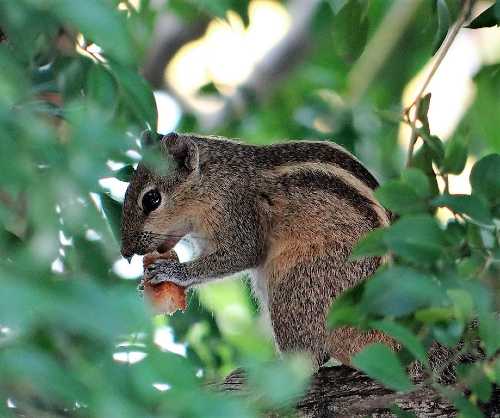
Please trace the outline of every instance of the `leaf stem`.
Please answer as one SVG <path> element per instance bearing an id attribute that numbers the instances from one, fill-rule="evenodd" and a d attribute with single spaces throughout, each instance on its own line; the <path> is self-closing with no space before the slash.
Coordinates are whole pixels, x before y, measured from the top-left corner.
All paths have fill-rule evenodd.
<path id="1" fill-rule="evenodd" d="M 408 168 L 411 164 L 416 142 L 419 138 L 418 129 L 416 125 L 420 103 L 430 82 L 435 74 L 456 38 L 460 30 L 467 19 L 469 17 L 474 0 L 464 0 L 461 12 L 452 29 L 439 49 L 437 53 L 436 58 L 419 91 L 412 103 L 404 109 L 403 116 L 411 127 L 411 133 L 409 146 L 406 165 Z M 413 107 L 414 109 L 414 116 L 409 115 Z"/>

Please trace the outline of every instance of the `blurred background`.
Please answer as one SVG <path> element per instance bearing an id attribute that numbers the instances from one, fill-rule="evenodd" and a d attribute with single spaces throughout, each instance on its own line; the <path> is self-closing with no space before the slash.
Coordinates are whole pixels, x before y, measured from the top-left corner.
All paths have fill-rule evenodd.
<path id="1" fill-rule="evenodd" d="M 131 266 L 119 256 L 116 227 L 127 182 L 126 167 L 140 160 L 139 134 L 144 128 L 225 136 L 260 145 L 290 139 L 334 140 L 356 154 L 382 181 L 398 176 L 405 163 L 410 133 L 401 111 L 413 102 L 434 62 L 436 52 L 460 12 L 462 1 L 378 0 L 221 0 L 90 0 L 77 3 L 65 0 L 0 0 L 0 210 L 3 223 L 0 320 L 1 412 L 7 416 L 18 408 L 31 416 L 195 416 L 251 416 L 280 404 L 302 390 L 307 372 L 304 359 L 292 357 L 286 364 L 277 366 L 269 328 L 260 316 L 245 276 L 201 287 L 191 294 L 188 312 L 153 318 L 133 289 L 142 272 L 142 259 L 135 256 Z M 449 189 L 455 193 L 470 193 L 468 178 L 473 162 L 489 152 L 500 152 L 499 98 L 500 27 L 461 30 L 426 90 L 432 93 L 428 117 L 432 133 L 446 142 L 459 137 L 470 149 L 463 173 L 449 176 Z M 241 364 L 255 371 L 254 385 L 259 394 L 256 402 L 222 398 L 206 392 L 200 382 L 219 379 Z M 181 242 L 176 249 L 182 261 L 193 257 L 189 242 Z M 492 1 L 476 1 L 471 15 L 477 16 L 491 5 Z M 152 385 L 170 395 L 160 398 L 143 387 Z M 451 212 L 440 208 L 439 217 L 445 223 Z"/>

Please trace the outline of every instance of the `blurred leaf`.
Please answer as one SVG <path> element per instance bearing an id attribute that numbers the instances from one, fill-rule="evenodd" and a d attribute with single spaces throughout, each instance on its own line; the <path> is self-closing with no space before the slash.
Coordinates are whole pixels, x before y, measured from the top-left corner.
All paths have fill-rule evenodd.
<path id="1" fill-rule="evenodd" d="M 100 193 L 99 195 L 101 199 L 102 207 L 104 213 L 109 224 L 110 228 L 117 243 L 121 243 L 121 234 L 120 230 L 122 211 L 122 205 L 118 202 L 105 193 Z"/>
<path id="2" fill-rule="evenodd" d="M 500 133 L 498 126 L 495 122 L 496 116 L 500 111 L 500 103 L 496 93 L 500 87 L 500 64 L 482 66 L 480 71 L 475 75 L 474 80 L 475 86 L 477 90 L 474 102 L 465 117 L 464 123 L 467 127 L 467 132 L 475 141 L 478 145 L 487 146 L 491 151 L 500 152 Z"/>
<path id="3" fill-rule="evenodd" d="M 491 216 L 488 208 L 481 199 L 474 195 L 454 195 L 444 194 L 433 199 L 431 203 L 435 206 L 441 207 L 445 206 L 454 212 L 462 213 L 481 223 L 487 224 L 491 224 Z"/>
<path id="4" fill-rule="evenodd" d="M 454 316 L 453 310 L 451 308 L 433 307 L 422 309 L 415 312 L 415 318 L 419 321 L 427 323 L 433 323 L 451 320 Z"/>
<path id="5" fill-rule="evenodd" d="M 424 143 L 417 151 L 414 155 L 411 162 L 411 166 L 420 170 L 425 174 L 428 180 L 429 185 L 432 196 L 439 194 L 439 189 L 437 183 L 436 176 L 433 168 L 432 161 L 432 157 L 433 155 L 430 148 L 428 144 L 424 142 Z"/>
<path id="6" fill-rule="evenodd" d="M 451 24 L 451 18 L 446 1 L 444 0 L 436 0 L 436 6 L 438 18 L 438 26 L 435 38 L 433 44 L 433 55 L 436 53 L 445 39 Z"/>
<path id="7" fill-rule="evenodd" d="M 199 93 L 204 94 L 219 94 L 219 92 L 217 88 L 213 82 L 208 82 L 210 83 L 205 84 L 199 89 Z"/>
<path id="8" fill-rule="evenodd" d="M 154 97 L 150 87 L 144 79 L 136 72 L 116 62 L 109 62 L 110 68 L 117 79 L 127 105 L 131 110 L 136 118 L 138 123 L 144 128 L 156 131 L 157 127 L 157 111 Z"/>
<path id="9" fill-rule="evenodd" d="M 468 399 L 462 396 L 453 399 L 453 403 L 460 413 L 459 418 L 484 418 L 484 416 L 478 407 L 475 405 Z"/>
<path id="10" fill-rule="evenodd" d="M 471 320 L 474 312 L 474 306 L 472 297 L 470 296 L 468 292 L 462 289 L 450 289 L 446 292 L 453 304 L 454 310 L 454 314 L 455 318 L 456 318 L 464 323 Z"/>
<path id="11" fill-rule="evenodd" d="M 330 5 L 332 9 L 335 14 L 338 14 L 350 0 L 328 0 Z"/>
<path id="12" fill-rule="evenodd" d="M 366 315 L 364 314 L 360 303 L 363 296 L 365 283 L 364 282 L 352 288 L 347 290 L 341 294 L 335 299 L 330 308 L 329 314 L 327 319 L 327 323 L 330 328 L 334 328 L 345 325 L 361 326 L 366 324 Z"/>
<path id="13" fill-rule="evenodd" d="M 406 183 L 404 183 L 398 180 L 390 180 L 379 187 L 375 192 L 376 196 L 382 204 L 382 205 L 399 214 L 414 213 L 423 212 L 428 208 L 419 196 L 413 187 Z"/>
<path id="14" fill-rule="evenodd" d="M 446 242 L 444 232 L 438 225 L 435 219 L 427 215 L 414 215 L 403 217 L 386 230 L 384 237 L 384 241 L 389 248 L 395 253 L 409 261 L 428 264 L 436 260 L 442 253 Z"/>
<path id="15" fill-rule="evenodd" d="M 106 112 L 106 114 L 112 115 L 117 103 L 117 86 L 113 77 L 106 68 L 100 65 L 93 65 L 90 70 L 87 77 L 87 97 L 95 104 L 100 107 L 101 112 Z"/>
<path id="16" fill-rule="evenodd" d="M 421 170 L 414 168 L 406 168 L 401 174 L 401 180 L 412 188 L 419 197 L 423 199 L 430 197 L 430 190 L 428 178 L 425 175 Z"/>
<path id="17" fill-rule="evenodd" d="M 481 314 L 479 322 L 479 334 L 486 350 L 487 356 L 493 356 L 500 348 L 500 321 L 499 317 L 495 314 Z"/>
<path id="18" fill-rule="evenodd" d="M 121 168 L 114 173 L 114 176 L 119 180 L 125 182 L 130 182 L 131 178 L 135 172 L 134 166 L 130 165 L 125 165 L 125 166 Z"/>
<path id="19" fill-rule="evenodd" d="M 500 200 L 500 154 L 491 154 L 476 162 L 472 169 L 470 176 L 470 181 L 473 191 L 483 195 L 492 201 L 496 201 Z"/>
<path id="20" fill-rule="evenodd" d="M 125 22 L 118 10 L 105 2 L 97 0 L 87 0 L 84 2 L 75 2 L 71 0 L 54 0 L 51 2 L 54 11 L 61 20 L 69 22 L 85 35 L 89 39 L 104 49 L 105 53 L 123 64 L 131 64 L 136 60 L 136 55 L 131 47 L 132 43 L 129 36 Z"/>
<path id="21" fill-rule="evenodd" d="M 487 27 L 498 26 L 500 23 L 500 18 L 499 14 L 497 10 L 498 8 L 497 4 L 494 4 L 488 8 L 484 11 L 471 22 L 466 28 L 475 29 Z"/>
<path id="22" fill-rule="evenodd" d="M 337 55 L 346 63 L 351 64 L 360 56 L 364 49 L 367 41 L 368 35 L 369 22 L 365 15 L 365 8 L 361 2 L 355 1 L 345 2 L 347 1 L 329 0 L 335 14 L 333 21 L 332 28 L 333 39 L 332 46 Z M 356 31 L 351 30 L 356 26 Z M 332 1 L 336 2 L 333 5 Z"/>
<path id="23" fill-rule="evenodd" d="M 460 174 L 463 170 L 465 166 L 467 159 L 467 148 L 461 139 L 455 137 L 446 144 L 444 158 L 441 169 L 441 173 L 456 174 Z"/>
<path id="24" fill-rule="evenodd" d="M 417 113 L 417 118 L 422 122 L 423 126 L 424 134 L 425 132 L 428 136 L 430 132 L 428 117 L 428 113 L 430 105 L 431 95 L 431 93 L 426 93 L 422 98 L 418 106 Z"/>
<path id="25" fill-rule="evenodd" d="M 439 166 L 442 164 L 445 153 L 445 149 L 442 142 L 438 136 L 427 134 L 422 134 L 422 138 L 427 145 L 433 161 Z"/>
<path id="26" fill-rule="evenodd" d="M 459 343 L 465 328 L 464 324 L 460 321 L 456 320 L 449 320 L 446 322 L 438 322 L 433 324 L 432 330 L 432 334 L 435 340 L 440 343 L 450 348 L 456 347 Z"/>
<path id="27" fill-rule="evenodd" d="M 384 233 L 384 229 L 376 229 L 369 232 L 357 243 L 352 251 L 350 256 L 352 259 L 356 259 L 369 256 L 379 256 L 384 255 L 387 251 L 387 247 L 383 240 Z"/>
<path id="28" fill-rule="evenodd" d="M 414 356 L 418 360 L 423 364 L 427 366 L 428 365 L 427 356 L 427 351 L 416 335 L 415 335 L 409 330 L 403 326 L 395 322 L 387 320 L 382 321 L 375 321 L 369 324 L 370 326 L 381 331 L 390 336 L 407 348 Z"/>
<path id="29" fill-rule="evenodd" d="M 387 387 L 394 390 L 404 392 L 412 389 L 412 385 L 405 371 L 395 353 L 385 345 L 377 343 L 368 346 L 362 351 L 354 356 L 352 362 L 355 367 L 360 369 L 372 378 L 379 380 Z"/>
<path id="30" fill-rule="evenodd" d="M 365 290 L 362 296 L 362 309 L 372 313 L 383 315 L 388 315 L 397 317 L 406 315 L 422 307 L 440 303 L 444 296 L 444 292 L 433 278 L 415 270 L 399 266 L 395 266 L 381 272 L 377 272 L 374 277 L 367 281 L 365 286 Z"/>

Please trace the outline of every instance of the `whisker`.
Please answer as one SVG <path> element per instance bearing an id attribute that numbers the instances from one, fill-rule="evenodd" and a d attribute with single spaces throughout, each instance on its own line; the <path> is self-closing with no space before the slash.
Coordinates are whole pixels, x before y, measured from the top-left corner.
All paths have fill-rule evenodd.
<path id="1" fill-rule="evenodd" d="M 206 240 L 206 238 L 196 234 L 186 234 L 182 235 L 168 234 L 152 233 L 154 232 L 145 231 L 148 235 L 152 236 L 152 238 L 156 240 L 160 239 L 163 240 L 169 238 L 182 238 L 189 235 L 190 236 L 197 239 Z"/>

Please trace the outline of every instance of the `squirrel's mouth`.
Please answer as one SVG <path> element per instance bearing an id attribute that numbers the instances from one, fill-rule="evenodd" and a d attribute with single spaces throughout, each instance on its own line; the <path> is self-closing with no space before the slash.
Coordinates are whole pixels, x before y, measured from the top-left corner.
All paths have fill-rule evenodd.
<path id="1" fill-rule="evenodd" d="M 169 236 L 162 242 L 158 246 L 156 250 L 157 251 L 161 254 L 170 251 L 182 238 L 181 234 L 177 236 Z"/>

